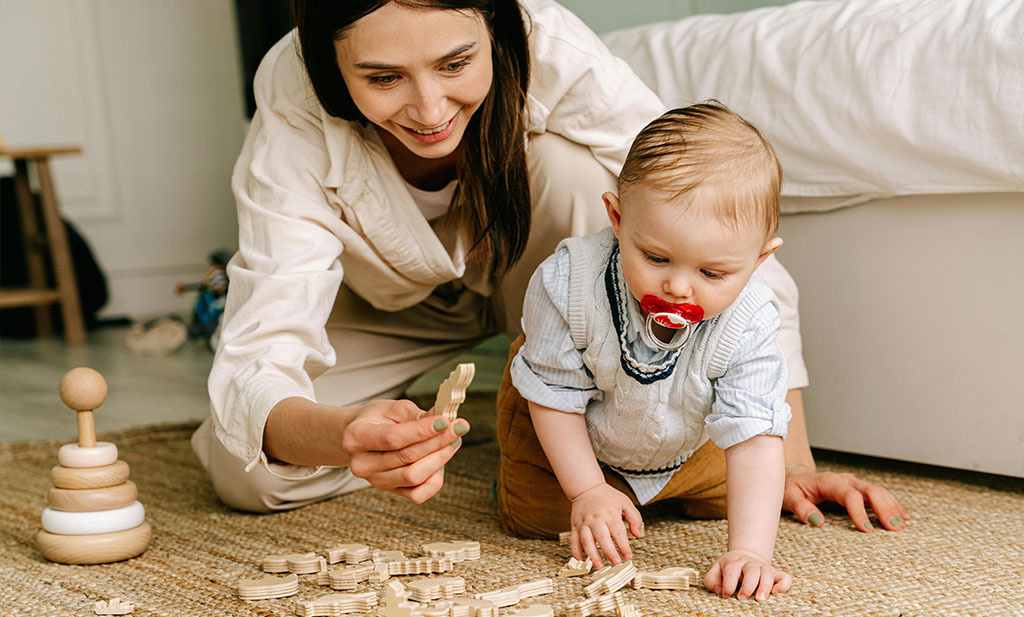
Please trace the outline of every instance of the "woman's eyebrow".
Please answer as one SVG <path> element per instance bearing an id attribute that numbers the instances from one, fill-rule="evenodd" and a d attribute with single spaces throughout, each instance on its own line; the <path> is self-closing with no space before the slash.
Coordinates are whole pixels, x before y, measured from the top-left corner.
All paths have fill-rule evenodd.
<path id="1" fill-rule="evenodd" d="M 468 42 L 453 49 L 434 61 L 435 64 L 458 56 L 470 51 L 477 46 L 477 42 Z M 389 64 L 385 62 L 364 61 L 356 63 L 354 66 L 359 69 L 370 70 L 392 70 L 401 68 L 400 66 Z"/>

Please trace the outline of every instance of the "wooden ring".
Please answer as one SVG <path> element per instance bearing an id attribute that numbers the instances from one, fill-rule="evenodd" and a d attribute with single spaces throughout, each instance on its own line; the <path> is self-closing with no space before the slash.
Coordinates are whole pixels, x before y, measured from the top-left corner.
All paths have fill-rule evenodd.
<path id="1" fill-rule="evenodd" d="M 130 505 L 122 508 L 89 512 L 66 512 L 47 507 L 42 512 L 41 520 L 44 530 L 54 534 L 67 535 L 84 535 L 101 534 L 122 531 L 139 526 L 144 520 L 144 508 L 140 502 L 136 501 Z"/>
<path id="2" fill-rule="evenodd" d="M 86 512 L 117 509 L 130 505 L 138 499 L 137 487 L 134 482 L 128 481 L 119 485 L 110 487 L 90 489 L 73 489 L 51 488 L 48 497 L 48 505 L 55 510 L 71 512 Z"/>
<path id="3" fill-rule="evenodd" d="M 95 446 L 83 447 L 77 444 L 68 444 L 61 446 L 58 452 L 58 461 L 63 467 L 78 468 L 86 468 L 106 466 L 115 463 L 118 459 L 118 451 L 115 444 L 108 442 L 97 442 Z"/>
<path id="4" fill-rule="evenodd" d="M 130 468 L 126 462 L 119 460 L 113 464 L 100 467 L 86 468 L 71 468 L 58 465 L 51 468 L 51 481 L 57 488 L 68 489 L 88 489 L 114 486 L 125 483 L 130 475 Z"/>
<path id="5" fill-rule="evenodd" d="M 70 564 L 97 564 L 114 562 L 137 556 L 149 546 L 153 528 L 144 521 L 139 527 L 119 532 L 89 535 L 68 536 L 53 534 L 43 530 L 36 535 L 37 546 L 45 558 L 54 562 Z"/>

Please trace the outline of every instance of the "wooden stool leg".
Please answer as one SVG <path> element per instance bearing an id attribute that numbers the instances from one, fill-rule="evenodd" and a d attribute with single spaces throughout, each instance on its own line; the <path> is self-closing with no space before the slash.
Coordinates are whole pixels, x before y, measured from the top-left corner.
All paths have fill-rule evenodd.
<path id="1" fill-rule="evenodd" d="M 59 212 L 59 208 L 47 157 L 40 157 L 36 159 L 40 182 L 42 211 L 51 253 L 64 324 L 66 341 L 70 344 L 80 344 L 86 341 L 85 329 L 75 277 L 66 234 Z"/>
<path id="2" fill-rule="evenodd" d="M 15 185 L 24 242 L 29 287 L 33 289 L 48 289 L 45 271 L 45 263 L 41 253 L 44 243 L 39 234 L 36 209 L 29 185 L 27 161 L 23 159 L 15 159 Z M 38 338 L 51 337 L 53 330 L 50 305 L 34 306 Z"/>

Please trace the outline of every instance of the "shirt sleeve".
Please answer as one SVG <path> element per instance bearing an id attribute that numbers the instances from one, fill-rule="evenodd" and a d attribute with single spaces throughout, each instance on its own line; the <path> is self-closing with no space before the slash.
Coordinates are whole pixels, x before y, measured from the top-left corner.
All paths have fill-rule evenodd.
<path id="1" fill-rule="evenodd" d="M 523 397 L 530 401 L 558 410 L 573 413 L 584 413 L 589 402 L 602 394 L 596 387 L 592 375 L 584 364 L 581 351 L 576 349 L 573 343 L 567 318 L 569 286 L 568 276 L 570 261 L 568 249 L 562 247 L 540 265 L 531 278 L 525 296 L 522 324 L 526 341 L 514 359 L 510 370 L 513 383 Z"/>
<path id="2" fill-rule="evenodd" d="M 282 399 L 295 396 L 315 400 L 312 380 L 337 361 L 324 328 L 342 280 L 340 213 L 327 202 L 321 181 L 329 165 L 324 139 L 322 113 L 304 80 L 291 37 L 286 37 L 268 54 L 254 80 L 257 110 L 232 176 L 232 188 L 236 199 L 240 247 L 228 266 L 229 288 L 218 348 L 208 382 L 214 431 L 227 450 L 247 463 L 248 470 L 261 461 L 270 470 L 271 464 L 262 453 L 263 430 L 271 408 Z M 282 463 L 273 463 L 283 477 L 310 475 L 316 468 L 303 468 L 288 472 Z"/>
<path id="3" fill-rule="evenodd" d="M 531 73 L 528 101 L 531 130 L 552 132 L 589 147 L 598 161 L 618 177 L 631 143 L 643 127 L 666 110 L 664 103 L 634 72 L 625 61 L 613 55 L 593 31 L 568 10 L 549 0 L 525 0 L 523 4 L 530 18 L 530 33 Z"/>
<path id="4" fill-rule="evenodd" d="M 711 412 L 705 421 L 710 436 L 716 445 L 725 449 L 758 435 L 773 435 L 785 437 L 791 413 L 785 398 L 788 388 L 788 373 L 785 357 L 777 341 L 780 318 L 774 304 L 766 304 L 756 311 L 741 334 L 739 342 L 724 374 L 714 382 L 715 397 Z"/>

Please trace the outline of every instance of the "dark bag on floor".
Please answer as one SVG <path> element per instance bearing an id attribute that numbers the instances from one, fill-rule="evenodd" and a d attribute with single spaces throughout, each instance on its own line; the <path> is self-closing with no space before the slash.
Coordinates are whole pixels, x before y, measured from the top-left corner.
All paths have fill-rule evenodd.
<path id="1" fill-rule="evenodd" d="M 27 287 L 29 283 L 20 215 L 15 195 L 13 178 L 3 176 L 0 180 L 0 286 Z M 97 313 L 108 301 L 107 281 L 88 244 L 72 225 L 65 220 L 64 224 L 79 294 L 84 321 L 87 328 L 95 327 L 97 323 Z M 29 338 L 36 336 L 36 325 L 34 307 L 18 307 L 0 310 L 0 336 L 8 337 Z M 64 330 L 58 304 L 53 304 L 51 309 L 54 333 L 60 333 Z M 52 264 L 45 258 L 47 284 L 52 287 L 55 283 Z M 37 215 L 40 211 L 38 196 L 34 196 Z M 38 226 L 42 233 L 41 222 Z"/>

